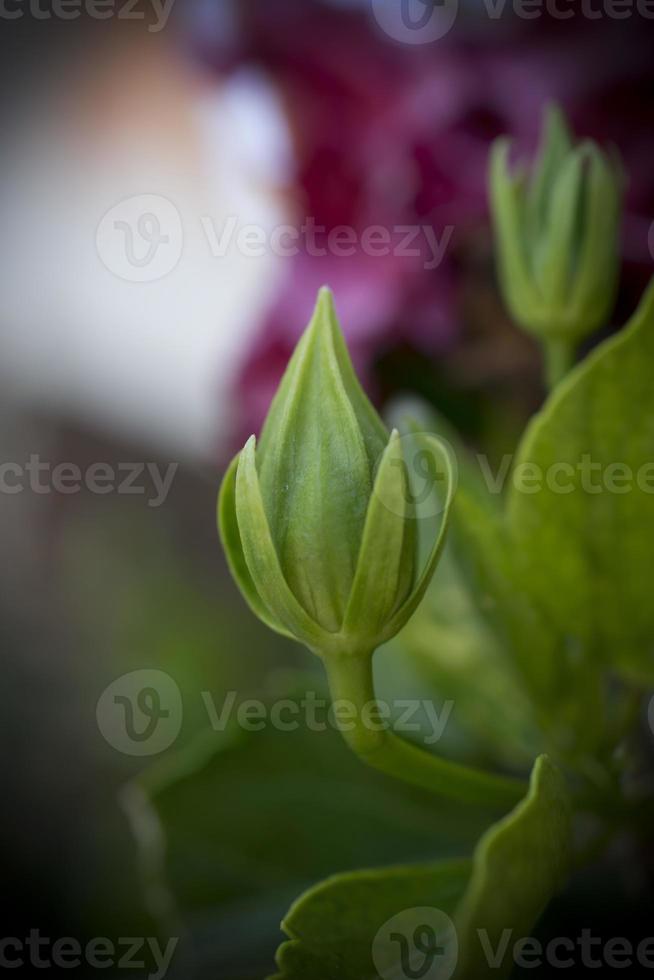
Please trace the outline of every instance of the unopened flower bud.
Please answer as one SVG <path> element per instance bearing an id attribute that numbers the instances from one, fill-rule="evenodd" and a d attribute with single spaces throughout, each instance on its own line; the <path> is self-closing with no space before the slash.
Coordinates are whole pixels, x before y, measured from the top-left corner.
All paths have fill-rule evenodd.
<path id="1" fill-rule="evenodd" d="M 619 266 L 618 242 L 622 181 L 620 165 L 589 140 L 574 146 L 561 113 L 552 106 L 546 114 L 539 152 L 531 172 L 520 166 L 512 173 L 509 166 L 510 141 L 503 138 L 495 142 L 491 157 L 490 192 L 498 254 L 500 283 L 506 304 L 515 320 L 526 330 L 544 340 L 563 341 L 573 346 L 603 323 L 610 313 L 615 295 Z"/>
<path id="2" fill-rule="evenodd" d="M 299 640 L 319 654 L 369 652 L 396 633 L 409 618 L 422 597 L 435 566 L 444 535 L 452 483 L 449 459 L 436 439 L 430 449 L 446 470 L 447 500 L 441 525 L 424 570 L 418 568 L 416 521 L 411 513 L 406 462 L 403 456 L 403 441 L 396 432 L 389 433 L 359 385 L 337 322 L 329 290 L 321 290 L 312 320 L 293 353 L 257 443 L 253 435 L 228 468 L 219 497 L 219 529 L 232 574 L 253 611 L 271 628 Z"/>

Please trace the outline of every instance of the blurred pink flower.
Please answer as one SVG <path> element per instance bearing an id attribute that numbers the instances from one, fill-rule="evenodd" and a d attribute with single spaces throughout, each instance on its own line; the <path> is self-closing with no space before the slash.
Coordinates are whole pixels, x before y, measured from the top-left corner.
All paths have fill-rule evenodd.
<path id="1" fill-rule="evenodd" d="M 435 268 L 426 268 L 425 255 L 372 257 L 359 248 L 353 256 L 299 254 L 289 261 L 279 293 L 238 380 L 246 432 L 256 431 L 291 351 L 310 314 L 318 286 L 327 282 L 334 290 L 340 316 L 361 372 L 386 345 L 406 342 L 433 355 L 447 348 L 457 336 L 457 257 L 486 220 L 486 172 L 489 144 L 499 133 L 513 134 L 520 152 L 533 150 L 544 104 L 554 99 L 566 107 L 579 133 L 617 143 L 632 179 L 625 228 L 625 256 L 638 265 L 649 262 L 646 216 L 654 204 L 654 178 L 651 169 L 653 107 L 646 88 L 652 84 L 651 46 L 643 32 L 621 22 L 572 24 L 525 21 L 511 23 L 486 21 L 481 32 L 466 25 L 435 44 L 416 47 L 386 43 L 363 13 L 313 2 L 261 4 L 241 0 L 241 30 L 228 53 L 205 43 L 205 51 L 217 65 L 250 61 L 262 66 L 282 93 L 294 133 L 297 168 L 292 194 L 296 213 L 330 229 L 346 224 L 360 234 L 368 226 L 432 226 L 438 241 L 452 229 L 443 261 Z"/>

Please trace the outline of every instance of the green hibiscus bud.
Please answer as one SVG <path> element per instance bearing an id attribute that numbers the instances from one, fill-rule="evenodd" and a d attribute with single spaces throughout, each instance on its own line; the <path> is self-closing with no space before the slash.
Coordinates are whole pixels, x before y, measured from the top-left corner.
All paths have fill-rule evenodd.
<path id="1" fill-rule="evenodd" d="M 621 204 L 622 174 L 618 163 L 588 140 L 574 147 L 562 114 L 552 106 L 546 114 L 539 151 L 531 172 L 520 166 L 512 173 L 509 166 L 510 141 L 503 138 L 495 142 L 491 155 L 490 192 L 502 293 L 513 318 L 526 330 L 540 338 L 546 349 L 550 382 L 555 382 L 570 365 L 576 344 L 606 321 L 614 302 L 619 268 L 618 235 Z"/>
<path id="2" fill-rule="evenodd" d="M 297 346 L 272 403 L 258 443 L 253 435 L 229 466 L 219 496 L 219 529 L 232 574 L 253 611 L 274 630 L 298 640 L 320 654 L 370 652 L 404 626 L 420 601 L 434 569 L 443 540 L 452 485 L 450 462 L 441 444 L 434 438 L 429 449 L 443 468 L 448 487 L 443 518 L 424 570 L 419 571 L 416 526 L 409 493 L 407 461 L 403 458 L 403 441 L 395 430 L 390 434 L 359 385 L 338 325 L 329 290 L 321 290 L 312 320 Z"/>
<path id="3" fill-rule="evenodd" d="M 425 435 L 406 440 L 388 432 L 358 383 L 337 321 L 329 291 L 322 289 L 311 322 L 297 346 L 269 410 L 258 445 L 253 435 L 229 466 L 219 494 L 218 516 L 220 535 L 233 576 L 254 613 L 272 629 L 301 642 L 324 659 L 333 700 L 348 702 L 350 723 L 341 727 L 344 738 L 362 760 L 391 776 L 458 800 L 513 805 L 525 792 L 522 782 L 473 770 L 438 757 L 400 739 L 377 718 L 372 664 L 374 649 L 397 633 L 414 612 L 430 581 L 443 544 L 454 484 L 450 456 L 439 439 Z M 429 544 L 429 557 L 420 565 L 415 516 L 425 513 L 417 501 L 444 479 L 444 491 L 430 501 L 429 514 L 441 518 Z M 422 478 L 422 488 L 413 496 L 416 470 Z M 402 450 L 411 444 L 412 471 Z"/>

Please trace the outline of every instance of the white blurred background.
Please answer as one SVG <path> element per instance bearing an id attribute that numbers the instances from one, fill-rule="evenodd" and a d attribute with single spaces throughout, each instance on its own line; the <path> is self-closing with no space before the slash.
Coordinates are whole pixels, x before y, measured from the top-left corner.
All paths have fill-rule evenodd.
<path id="1" fill-rule="evenodd" d="M 248 69 L 238 71 L 222 84 L 189 60 L 169 34 L 119 28 L 89 54 L 82 46 L 41 66 L 6 124 L 8 150 L 0 179 L 2 262 L 0 266 L 0 378 L 6 398 L 25 407 L 52 412 L 121 437 L 142 441 L 179 458 L 213 458 L 225 441 L 231 422 L 229 386 L 275 288 L 279 262 L 269 251 L 261 258 L 241 254 L 235 245 L 216 257 L 207 225 L 219 236 L 231 215 L 267 230 L 284 220 L 284 204 L 278 189 L 290 176 L 291 152 L 282 108 L 264 75 Z M 137 205 L 151 195 L 163 206 L 161 233 L 166 235 L 166 215 L 179 215 L 171 247 L 179 254 L 173 268 L 151 281 L 137 282 L 122 277 L 129 236 L 135 255 L 147 257 L 148 241 L 140 238 L 138 226 L 95 241 L 104 214 L 131 197 Z M 104 231 L 117 220 L 110 212 Z"/>

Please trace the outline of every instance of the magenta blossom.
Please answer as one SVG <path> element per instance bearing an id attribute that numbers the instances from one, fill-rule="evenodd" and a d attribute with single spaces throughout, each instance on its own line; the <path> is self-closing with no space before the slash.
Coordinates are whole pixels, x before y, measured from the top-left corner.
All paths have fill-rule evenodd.
<path id="1" fill-rule="evenodd" d="M 487 222 L 486 177 L 489 143 L 501 133 L 511 133 L 523 153 L 534 148 L 544 104 L 557 100 L 567 112 L 580 134 L 617 143 L 632 179 L 625 224 L 625 257 L 638 266 L 649 261 L 646 217 L 654 205 L 654 176 L 651 169 L 653 107 L 645 97 L 653 73 L 650 46 L 636 25 L 593 23 L 580 30 L 568 21 L 467 24 L 436 44 L 417 47 L 386 42 L 365 12 L 315 2 L 259 4 L 242 0 L 242 22 L 230 55 L 232 63 L 252 62 L 265 69 L 284 99 L 295 140 L 297 171 L 289 195 L 300 226 L 307 218 L 327 234 L 346 225 L 356 242 L 353 254 L 320 253 L 300 235 L 298 255 L 288 260 L 279 291 L 238 381 L 247 432 L 256 430 L 285 364 L 311 312 L 319 286 L 328 282 L 336 297 L 339 314 L 361 373 L 385 345 L 407 343 L 433 356 L 453 343 L 459 323 L 456 288 L 463 256 Z M 390 242 L 385 254 L 366 250 L 364 234 L 372 226 L 386 228 Z M 204 49 L 216 64 L 224 66 L 224 52 L 203 42 Z M 417 229 L 414 240 L 402 247 L 401 228 Z M 434 240 L 440 248 L 434 262 Z"/>

